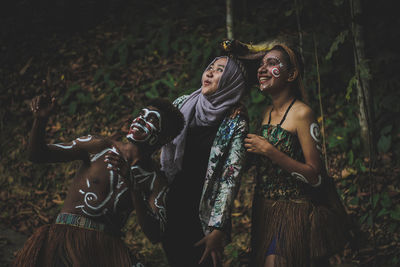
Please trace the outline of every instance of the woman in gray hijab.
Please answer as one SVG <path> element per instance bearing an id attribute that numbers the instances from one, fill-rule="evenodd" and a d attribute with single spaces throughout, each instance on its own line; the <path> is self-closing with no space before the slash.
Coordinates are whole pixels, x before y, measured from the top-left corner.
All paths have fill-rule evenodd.
<path id="1" fill-rule="evenodd" d="M 179 136 L 163 147 L 161 155 L 161 166 L 169 181 L 170 185 L 167 201 L 167 215 L 168 219 L 162 243 L 170 265 L 175 266 L 216 266 L 221 264 L 224 245 L 230 242 L 231 220 L 231 214 L 234 198 L 238 190 L 246 153 L 244 146 L 244 139 L 248 132 L 248 124 L 247 115 L 240 106 L 240 101 L 246 88 L 245 79 L 246 75 L 243 66 L 239 61 L 229 57 L 217 57 L 208 66 L 202 76 L 201 87 L 190 95 L 181 96 L 173 102 L 185 116 L 185 127 Z"/>

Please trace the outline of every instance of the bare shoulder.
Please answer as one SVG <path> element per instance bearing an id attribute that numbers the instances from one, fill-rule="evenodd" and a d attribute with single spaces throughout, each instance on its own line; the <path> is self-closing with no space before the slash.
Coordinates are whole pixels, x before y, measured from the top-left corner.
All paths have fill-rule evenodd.
<path id="1" fill-rule="evenodd" d="M 315 121 L 315 115 L 313 111 L 308 105 L 303 102 L 298 100 L 298 101 L 295 102 L 292 108 L 294 112 L 291 113 L 294 115 L 294 119 L 299 122 L 304 121 Z"/>

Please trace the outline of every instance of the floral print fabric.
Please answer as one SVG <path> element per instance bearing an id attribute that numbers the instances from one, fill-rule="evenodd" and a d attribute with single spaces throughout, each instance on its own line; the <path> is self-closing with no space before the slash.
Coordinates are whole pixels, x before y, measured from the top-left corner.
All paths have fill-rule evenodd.
<path id="1" fill-rule="evenodd" d="M 199 215 L 203 230 L 206 235 L 213 228 L 219 228 L 225 231 L 229 237 L 231 225 L 231 211 L 234 199 L 238 190 L 243 167 L 245 162 L 246 152 L 244 145 L 244 140 L 248 132 L 248 122 L 243 115 L 239 114 L 232 118 L 229 113 L 221 123 L 217 131 L 210 153 L 206 175 L 200 202 Z M 173 102 L 179 108 L 188 96 L 180 97 Z"/>

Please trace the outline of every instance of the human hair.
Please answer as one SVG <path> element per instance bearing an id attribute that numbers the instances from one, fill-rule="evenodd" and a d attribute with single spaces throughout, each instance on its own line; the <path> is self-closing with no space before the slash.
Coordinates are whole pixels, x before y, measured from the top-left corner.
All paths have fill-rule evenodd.
<path id="1" fill-rule="evenodd" d="M 233 61 L 235 62 L 235 63 L 238 67 L 242 74 L 243 78 L 245 80 L 246 86 L 248 83 L 248 74 L 246 68 L 246 67 L 242 61 L 243 60 L 241 60 L 233 55 L 230 55 L 228 58 Z"/>
<path id="2" fill-rule="evenodd" d="M 163 143 L 166 143 L 175 138 L 182 130 L 184 126 L 184 118 L 182 114 L 178 108 L 173 105 L 170 101 L 164 98 L 156 98 L 149 101 L 148 105 L 156 108 L 160 111 L 162 119 L 161 120 L 161 133 L 165 138 L 166 141 Z"/>
<path id="3" fill-rule="evenodd" d="M 272 47 L 268 52 L 273 50 L 280 51 L 282 54 L 283 59 L 288 66 L 288 71 L 293 73 L 295 79 L 292 84 L 292 90 L 294 94 L 297 98 L 301 99 L 306 102 L 308 102 L 308 100 L 304 87 L 302 80 L 302 75 L 304 67 L 303 63 L 301 59 L 300 55 L 297 50 L 289 47 L 283 43 L 279 43 Z"/>

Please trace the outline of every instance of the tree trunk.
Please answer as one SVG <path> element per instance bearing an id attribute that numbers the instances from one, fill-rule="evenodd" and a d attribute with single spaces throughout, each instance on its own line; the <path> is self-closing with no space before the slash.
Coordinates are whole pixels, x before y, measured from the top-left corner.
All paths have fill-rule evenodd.
<path id="1" fill-rule="evenodd" d="M 298 29 L 299 41 L 299 51 L 303 66 L 303 72 L 301 73 L 303 80 L 305 77 L 306 69 L 305 71 L 306 66 L 305 61 L 303 49 L 303 36 L 300 17 L 301 0 L 294 0 L 296 16 L 297 25 Z"/>
<path id="2" fill-rule="evenodd" d="M 358 116 L 361 130 L 361 135 L 362 147 L 364 156 L 368 156 L 373 161 L 376 151 L 376 146 L 374 140 L 374 133 L 373 118 L 374 116 L 370 89 L 369 74 L 370 72 L 365 55 L 365 49 L 363 37 L 363 29 L 359 22 L 359 18 L 362 12 L 360 0 L 350 0 L 351 10 L 351 26 L 353 38 L 355 69 L 357 80 L 357 98 L 359 106 L 359 112 Z"/>
<path id="3" fill-rule="evenodd" d="M 233 12 L 232 1 L 230 0 L 226 0 L 226 17 L 227 33 L 227 37 L 228 39 L 232 39 L 234 38 L 233 31 Z"/>

